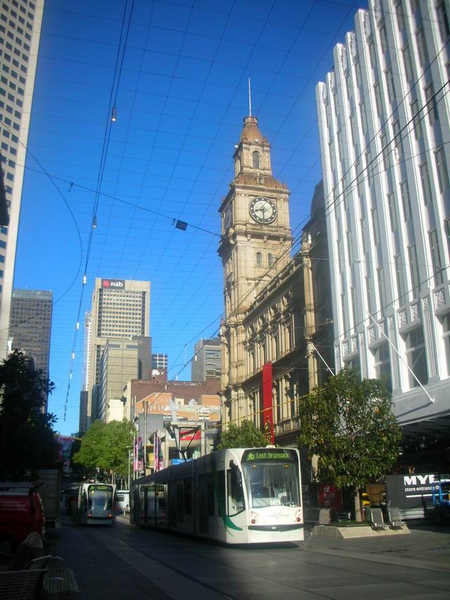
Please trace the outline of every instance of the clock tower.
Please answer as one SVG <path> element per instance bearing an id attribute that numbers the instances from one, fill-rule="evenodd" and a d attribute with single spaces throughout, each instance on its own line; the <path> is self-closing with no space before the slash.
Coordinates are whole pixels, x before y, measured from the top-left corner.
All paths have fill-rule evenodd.
<path id="1" fill-rule="evenodd" d="M 222 391 L 229 405 L 236 398 L 242 406 L 238 413 L 243 419 L 247 410 L 240 384 L 249 376 L 246 365 L 244 320 L 246 312 L 259 292 L 290 262 L 292 241 L 289 217 L 289 190 L 272 175 L 270 144 L 260 131 L 257 117 L 246 116 L 241 135 L 234 154 L 234 176 L 228 193 L 221 203 L 219 210 L 221 215 L 222 233 L 218 251 L 222 261 L 224 272 L 224 321 L 221 328 L 222 348 Z"/>

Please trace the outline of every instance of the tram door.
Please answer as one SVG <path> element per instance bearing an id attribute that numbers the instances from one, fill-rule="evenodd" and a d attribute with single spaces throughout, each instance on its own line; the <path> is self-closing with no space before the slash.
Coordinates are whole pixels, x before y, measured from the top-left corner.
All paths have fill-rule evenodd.
<path id="1" fill-rule="evenodd" d="M 207 534 L 209 532 L 208 505 L 208 479 L 206 474 L 202 475 L 198 478 L 198 515 L 199 533 Z"/>

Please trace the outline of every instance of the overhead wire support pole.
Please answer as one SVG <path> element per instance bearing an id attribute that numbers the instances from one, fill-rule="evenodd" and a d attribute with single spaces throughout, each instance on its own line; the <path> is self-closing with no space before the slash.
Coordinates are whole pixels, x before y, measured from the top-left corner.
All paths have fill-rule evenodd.
<path id="1" fill-rule="evenodd" d="M 386 339 L 391 347 L 408 370 L 414 378 L 419 385 L 422 390 L 426 395 L 429 399 L 431 403 L 434 403 L 434 399 L 430 395 L 424 387 L 418 378 L 402 356 L 400 354 L 397 349 L 383 330 L 379 324 L 372 315 L 368 312 L 369 316 L 385 339 Z"/>

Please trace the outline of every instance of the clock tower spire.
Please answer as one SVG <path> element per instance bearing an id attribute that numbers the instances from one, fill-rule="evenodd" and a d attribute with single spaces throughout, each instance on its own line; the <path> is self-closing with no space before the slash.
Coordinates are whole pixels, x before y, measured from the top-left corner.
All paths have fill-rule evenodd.
<path id="1" fill-rule="evenodd" d="M 224 377 L 222 387 L 238 384 L 245 374 L 244 335 L 243 320 L 255 297 L 289 262 L 292 243 L 289 215 L 289 189 L 273 176 L 271 164 L 271 147 L 266 137 L 262 135 L 256 117 L 250 114 L 243 120 L 243 128 L 233 156 L 234 162 L 234 177 L 229 187 L 229 192 L 222 201 L 219 209 L 222 225 L 222 233 L 218 251 L 221 258 L 224 272 L 224 321 L 222 329 L 223 353 L 222 351 Z M 249 112 L 251 113 L 250 87 L 249 83 Z"/>

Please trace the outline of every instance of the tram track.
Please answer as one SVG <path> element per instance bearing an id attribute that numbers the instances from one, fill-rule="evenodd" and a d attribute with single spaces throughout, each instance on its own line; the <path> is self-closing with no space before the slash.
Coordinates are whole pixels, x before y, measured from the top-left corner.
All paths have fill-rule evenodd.
<path id="1" fill-rule="evenodd" d="M 334 600 L 338 598 L 374 596 L 398 600 L 409 599 L 413 596 L 431 600 L 448 598 L 449 573 L 435 571 L 431 581 L 425 565 L 416 565 L 404 557 L 394 556 L 389 563 L 380 551 L 371 556 L 362 550 L 358 556 L 356 544 L 352 549 L 335 542 L 322 548 L 307 542 L 291 546 L 225 546 L 161 531 L 147 530 L 132 526 L 124 519 L 119 518 L 115 528 L 94 527 L 68 528 L 65 547 L 68 557 L 72 548 L 82 548 L 87 560 L 78 551 L 73 556 L 73 566 L 79 578 L 85 600 L 96 600 L 105 576 L 115 583 L 112 596 L 121 600 L 133 600 L 137 597 L 159 600 L 185 600 L 190 597 L 200 600 Z"/>
<path id="2" fill-rule="evenodd" d="M 245 557 L 258 555 L 267 568 L 267 559 L 271 553 L 286 550 L 293 555 L 288 561 L 298 567 L 299 563 L 297 552 L 302 550 L 298 547 L 273 547 L 255 548 L 247 546 L 225 547 L 202 540 L 192 540 L 198 549 L 187 548 L 190 539 L 158 531 L 155 536 L 163 536 L 169 545 L 166 551 L 167 558 L 163 559 L 158 556 L 158 547 L 146 545 L 140 548 L 140 543 L 132 545 L 122 539 L 112 544 L 105 544 L 110 550 L 142 573 L 136 553 L 145 561 L 147 568 L 152 570 L 152 582 L 155 586 L 155 565 L 165 571 L 160 586 L 156 583 L 161 591 L 173 599 L 191 597 L 183 587 L 183 595 L 169 595 L 174 592 L 168 592 L 168 582 L 172 579 L 167 571 L 206 591 L 207 595 L 203 596 L 197 589 L 195 596 L 197 600 L 203 597 L 208 600 L 242 600 L 242 598 L 283 598 L 283 600 L 299 600 L 303 594 L 310 599 L 332 600 L 333 596 L 329 596 L 314 591 L 308 586 L 303 586 L 298 583 L 291 583 L 282 578 L 265 575 L 260 572 L 229 564 L 225 566 L 220 556 L 223 551 L 229 556 L 238 555 L 245 563 Z M 209 574 L 217 572 L 217 569 L 227 569 L 227 585 L 232 585 L 233 579 L 240 583 L 238 595 L 223 590 L 219 584 L 212 584 L 205 581 Z M 182 552 L 184 566 L 174 566 L 173 555 Z M 247 581 L 249 590 L 244 597 L 242 594 L 243 581 Z M 155 531 L 140 530 L 145 537 L 155 535 Z M 281 558 L 277 556 L 269 561 L 275 565 Z M 110 531 L 103 531 L 104 535 L 109 538 L 114 537 Z M 283 553 L 282 561 L 286 564 L 287 555 Z M 219 556 L 215 558 L 214 553 L 217 549 Z M 194 573 L 191 565 L 197 566 Z M 264 594 L 255 590 L 264 589 Z"/>

